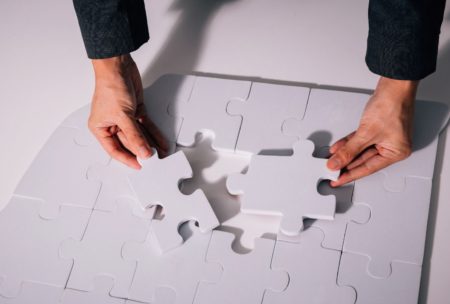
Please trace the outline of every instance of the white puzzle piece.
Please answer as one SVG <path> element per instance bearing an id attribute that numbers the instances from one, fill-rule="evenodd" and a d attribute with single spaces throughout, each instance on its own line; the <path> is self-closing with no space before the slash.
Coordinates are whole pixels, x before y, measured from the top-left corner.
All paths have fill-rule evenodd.
<path id="1" fill-rule="evenodd" d="M 192 146 L 195 142 L 195 137 L 197 133 L 206 130 L 214 132 L 215 136 L 213 147 L 219 150 L 234 150 L 239 132 L 240 125 L 240 121 L 239 117 L 232 117 L 227 114 L 226 109 L 228 102 L 233 99 L 247 99 L 250 90 L 251 82 L 216 78 L 202 77 L 197 77 L 190 98 L 188 102 L 169 107 L 169 114 L 176 116 L 180 113 L 183 118 L 182 124 L 178 138 L 177 143 L 182 146 Z"/>
<path id="2" fill-rule="evenodd" d="M 96 138 L 90 131 L 88 127 L 88 121 L 90 113 L 91 107 L 90 103 L 78 109 L 67 117 L 64 120 L 59 127 L 64 127 L 76 129 L 77 133 L 76 131 L 74 138 L 75 143 L 81 146 L 89 146 L 93 147 L 96 146 L 101 152 L 103 149 Z"/>
<path id="3" fill-rule="evenodd" d="M 86 227 L 91 211 L 87 209 L 64 206 L 60 208 L 59 213 L 55 219 L 44 219 L 39 216 L 39 211 L 42 205 L 41 201 L 13 196 L 8 204 L 0 213 L 0 277 L 4 278 L 0 286 L 0 294 L 8 297 L 12 297 L 18 294 L 23 281 L 33 281 L 60 287 L 64 287 L 71 271 L 72 262 L 59 258 L 59 245 L 66 238 L 80 239 Z"/>
<path id="4" fill-rule="evenodd" d="M 216 262 L 221 264 L 223 268 L 223 273 L 218 283 L 200 283 L 194 304 L 208 304 L 212 303 L 219 304 L 239 303 L 252 304 L 258 304 L 262 302 L 263 297 L 265 290 L 272 290 L 275 292 L 282 292 L 287 286 L 289 279 L 286 272 L 277 270 L 273 270 L 270 268 L 275 242 L 272 240 L 259 238 L 255 242 L 255 249 L 249 253 L 245 254 L 239 254 L 234 252 L 231 247 L 234 238 L 233 234 L 220 231 L 213 231 L 207 255 L 207 262 Z"/>
<path id="5" fill-rule="evenodd" d="M 413 152 L 408 158 L 402 161 L 395 163 L 388 167 L 382 170 L 386 175 L 384 186 L 387 190 L 396 191 L 403 191 L 406 182 L 405 177 L 416 177 L 432 179 L 433 175 L 437 151 L 438 139 L 439 135 L 443 128 L 448 123 L 449 115 L 449 110 L 447 105 L 442 103 L 432 102 L 416 101 L 415 106 L 415 112 L 413 132 L 413 144 L 412 148 Z"/>
<path id="6" fill-rule="evenodd" d="M 215 151 L 212 147 L 213 136 L 211 134 L 203 133 L 197 137 L 195 146 L 191 147 L 181 147 L 193 169 L 193 178 L 184 180 L 181 189 L 183 193 L 190 194 L 199 189 L 203 190 L 215 213 L 222 224 L 215 229 L 229 232 L 235 234 L 236 240 L 233 244 L 233 249 L 238 252 L 246 252 L 254 247 L 254 239 L 269 233 L 276 235 L 279 229 L 280 217 L 275 215 L 268 215 L 244 213 L 240 212 L 240 205 L 239 196 L 232 195 L 227 191 L 226 184 L 226 180 L 227 176 L 233 173 L 243 173 L 247 168 L 250 161 L 250 155 L 224 151 Z"/>
<path id="7" fill-rule="evenodd" d="M 129 198 L 134 200 L 138 200 L 128 181 L 128 176 L 136 171 L 135 170 L 117 161 L 112 159 L 107 166 L 101 165 L 94 165 L 88 169 L 87 174 L 89 180 L 97 181 L 101 183 L 101 187 L 94 208 L 95 210 L 112 211 L 117 207 L 117 200 L 123 198 Z M 139 213 L 145 214 L 145 209 L 137 203 L 136 206 L 135 215 L 139 215 Z M 148 216 L 153 216 L 154 210 L 148 210 Z"/>
<path id="8" fill-rule="evenodd" d="M 91 291 L 83 291 L 71 289 L 66 289 L 61 299 L 60 304 L 129 304 L 133 303 L 138 304 L 137 302 L 129 301 L 124 299 L 110 296 L 110 292 L 114 285 L 114 281 L 111 277 L 103 276 L 95 277 L 95 289 Z M 161 288 L 156 295 L 155 301 L 151 302 L 153 304 L 170 304 L 174 303 L 173 289 L 168 288 Z"/>
<path id="9" fill-rule="evenodd" d="M 105 152 L 96 146 L 81 146 L 75 143 L 74 139 L 79 130 L 73 128 L 59 127 L 52 135 L 35 159 L 21 180 L 15 191 L 15 195 L 26 197 L 40 199 L 44 201 L 43 208 L 40 213 L 44 218 L 54 218 L 58 212 L 60 205 L 69 205 L 88 208 L 93 208 L 100 189 L 100 183 L 93 181 L 87 180 L 87 171 L 90 166 L 97 163 L 102 164 L 106 164 L 109 158 Z"/>
<path id="10" fill-rule="evenodd" d="M 339 171 L 330 171 L 326 166 L 326 160 L 311 157 L 314 147 L 312 141 L 302 140 L 295 143 L 293 147 L 294 152 L 292 156 L 269 156 L 257 155 L 253 156 L 247 173 L 231 175 L 227 181 L 227 187 L 231 194 L 242 195 L 242 203 L 241 210 L 269 214 L 277 214 L 282 216 L 280 230 L 290 236 L 296 235 L 302 230 L 304 218 L 326 219 L 330 220 L 334 218 L 335 208 L 335 196 L 322 196 L 317 191 L 317 187 L 320 181 L 326 179 L 337 180 Z"/>
<path id="11" fill-rule="evenodd" d="M 183 245 L 164 254 L 159 253 L 157 241 L 151 231 L 145 243 L 127 243 L 123 249 L 124 258 L 137 260 L 137 269 L 130 290 L 129 298 L 135 300 L 150 303 L 154 303 L 155 292 L 159 289 L 165 286 L 173 289 L 176 298 L 173 303 L 176 304 L 192 304 L 199 282 L 202 281 L 214 282 L 218 280 L 222 271 L 221 265 L 214 263 L 206 263 L 206 254 L 211 236 L 211 233 L 201 233 L 193 222 L 189 222 L 189 227 L 193 234 Z"/>
<path id="12" fill-rule="evenodd" d="M 308 102 L 309 88 L 294 86 L 260 83 L 254 82 L 251 87 L 249 98 L 245 101 L 239 100 L 233 100 L 228 103 L 227 108 L 227 112 L 231 115 L 242 115 L 242 121 L 236 148 L 240 152 L 248 152 L 252 154 L 258 154 L 262 152 L 279 153 L 286 150 L 292 150 L 292 145 L 298 139 L 282 134 L 282 127 L 283 123 L 287 118 L 294 117 L 302 119 Z"/>
<path id="13" fill-rule="evenodd" d="M 352 203 L 353 183 L 336 188 L 331 187 L 328 181 L 324 181 L 320 183 L 319 182 L 318 191 L 321 195 L 334 195 L 336 198 L 336 211 L 334 220 L 322 220 L 308 219 L 304 221 L 304 229 L 306 230 L 312 227 L 320 228 L 325 235 L 322 243 L 322 247 L 339 251 L 342 251 L 346 231 L 348 223 L 353 222 L 361 224 L 367 223 L 370 218 L 370 208 L 366 205 L 362 203 Z M 276 235 L 278 240 L 287 242 L 300 243 L 304 236 L 303 232 L 295 236 L 288 236 L 280 232 Z"/>
<path id="14" fill-rule="evenodd" d="M 391 273 L 391 262 L 399 261 L 421 265 L 422 263 L 425 243 L 427 222 L 431 191 L 431 181 L 427 179 L 415 178 L 406 178 L 407 183 L 403 192 L 394 192 L 386 191 L 383 187 L 384 173 L 378 172 L 355 182 L 354 203 L 363 203 L 371 208 L 371 219 L 365 224 L 349 223 L 345 237 L 344 248 L 345 252 L 367 255 L 370 259 L 368 270 L 370 274 L 376 277 L 387 278 Z"/>
<path id="15" fill-rule="evenodd" d="M 417 303 L 418 299 L 418 293 L 420 284 L 421 266 L 412 264 L 397 262 L 392 262 L 392 274 L 387 278 L 375 278 L 367 273 L 367 265 L 370 261 L 366 256 L 347 253 L 343 253 L 340 262 L 338 278 L 338 284 L 342 285 L 351 286 L 357 291 L 357 300 L 355 304 L 402 304 Z"/>
<path id="16" fill-rule="evenodd" d="M 178 110 L 178 105 L 187 103 L 190 97 L 195 81 L 196 76 L 189 76 L 169 74 L 161 77 L 149 87 L 144 90 L 144 97 L 147 114 L 150 119 L 161 131 L 168 141 L 175 142 L 181 126 L 181 115 Z M 172 105 L 174 111 L 173 115 L 169 115 L 169 105 Z"/>
<path id="17" fill-rule="evenodd" d="M 161 220 L 154 220 L 152 224 L 152 228 L 159 242 L 161 251 L 165 252 L 182 244 L 182 239 L 178 232 L 178 227 L 183 223 L 191 220 L 198 221 L 201 232 L 207 232 L 218 226 L 219 223 L 207 199 L 201 190 L 197 190 L 191 195 L 185 195 L 180 192 L 178 184 L 184 179 L 192 177 L 192 170 L 188 161 L 182 151 L 178 152 L 163 159 L 159 159 L 157 153 L 147 160 L 141 161 L 143 168 L 129 175 L 129 179 L 130 183 L 140 202 L 144 208 L 157 205 L 162 206 L 163 210 L 164 216 Z"/>
<path id="18" fill-rule="evenodd" d="M 366 94 L 319 89 L 311 89 L 304 118 L 301 120 L 294 116 L 286 120 L 283 126 L 283 131 L 285 135 L 289 135 L 303 139 L 308 139 L 313 141 L 317 150 L 323 147 L 330 146 L 339 139 L 349 134 L 357 129 L 361 115 L 367 102 L 371 95 Z"/>
<path id="19" fill-rule="evenodd" d="M 353 304 L 356 298 L 356 294 L 353 288 L 337 286 L 337 277 L 340 255 L 340 251 L 325 249 L 321 246 L 324 235 L 320 229 L 316 228 L 310 228 L 302 233 L 303 237 L 300 243 L 291 243 L 278 241 L 275 246 L 275 250 L 271 265 L 273 269 L 286 271 L 289 275 L 289 284 L 285 291 L 280 293 L 276 293 L 269 291 L 265 294 L 263 304 L 289 304 L 293 303 L 324 304 L 326 303 Z"/>
<path id="20" fill-rule="evenodd" d="M 63 291 L 63 287 L 58 287 L 50 285 L 33 282 L 23 282 L 21 286 L 20 293 L 15 297 L 5 297 L 0 295 L 0 304 L 60 304 L 60 299 Z"/>
<path id="21" fill-rule="evenodd" d="M 335 195 L 336 199 L 336 211 L 334 221 L 324 220 L 310 220 L 305 225 L 319 228 L 324 232 L 325 237 L 321 245 L 325 248 L 342 251 L 346 231 L 348 223 L 353 222 L 361 224 L 367 223 L 370 218 L 370 208 L 366 205 L 362 203 L 352 203 L 353 191 L 353 183 L 336 188 L 332 188 L 329 184 L 329 182 L 323 182 L 319 184 L 319 193 L 323 195 Z"/>
<path id="22" fill-rule="evenodd" d="M 122 200 L 117 203 L 117 208 L 111 212 L 107 212 L 94 210 L 90 219 L 89 224 L 81 241 L 67 240 L 62 244 L 60 252 L 63 258 L 74 258 L 74 265 L 67 286 L 68 288 L 86 291 L 94 290 L 94 278 L 99 275 L 107 275 L 112 277 L 115 281 L 113 289 L 111 291 L 111 295 L 119 297 L 126 297 L 130 286 L 135 269 L 135 263 L 123 259 L 121 254 L 123 243 L 131 241 L 143 242 L 149 230 L 151 220 L 133 215 L 134 208 L 132 200 Z"/>

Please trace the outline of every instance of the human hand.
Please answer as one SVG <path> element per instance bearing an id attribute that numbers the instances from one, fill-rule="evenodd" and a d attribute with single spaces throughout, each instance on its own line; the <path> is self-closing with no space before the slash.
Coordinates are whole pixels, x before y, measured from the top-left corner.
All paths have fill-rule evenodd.
<path id="1" fill-rule="evenodd" d="M 92 101 L 91 112 L 88 124 L 90 129 L 102 146 L 111 157 L 135 169 L 141 169 L 136 157 L 143 159 L 149 158 L 152 154 L 152 147 L 156 148 L 163 158 L 168 150 L 168 145 L 164 137 L 159 130 L 146 115 L 141 77 L 137 67 L 129 54 L 110 58 L 92 60 L 95 74 L 95 89 Z"/>
<path id="2" fill-rule="evenodd" d="M 331 156 L 327 163 L 328 168 L 332 170 L 344 170 L 337 181 L 332 181 L 330 186 L 337 187 L 368 175 L 406 158 L 411 154 L 413 116 L 414 112 L 414 104 L 418 81 L 395 80 L 381 77 L 374 93 L 368 102 L 362 115 L 358 129 L 354 132 L 339 140 L 330 147 Z"/>

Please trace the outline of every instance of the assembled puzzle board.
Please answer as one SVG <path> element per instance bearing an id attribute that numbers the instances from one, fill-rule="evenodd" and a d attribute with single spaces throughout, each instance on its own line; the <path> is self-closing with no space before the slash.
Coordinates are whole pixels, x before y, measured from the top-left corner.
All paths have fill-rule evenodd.
<path id="1" fill-rule="evenodd" d="M 327 182 L 338 177 L 339 172 L 328 171 L 325 164 L 329 145 L 356 129 L 363 109 L 370 96 L 366 94 L 268 83 L 195 76 L 166 75 L 144 91 L 149 115 L 171 143 L 172 154 L 160 159 L 157 154 L 141 163 L 143 168 L 138 171 L 126 167 L 108 157 L 86 128 L 89 106 L 74 112 L 56 129 L 21 180 L 10 201 L 0 213 L 0 303 L 130 303 L 194 303 L 201 304 L 218 303 L 249 304 L 272 303 L 384 303 L 417 303 L 438 136 L 448 119 L 448 108 L 440 103 L 416 101 L 413 154 L 407 159 L 349 185 L 334 189 Z"/>

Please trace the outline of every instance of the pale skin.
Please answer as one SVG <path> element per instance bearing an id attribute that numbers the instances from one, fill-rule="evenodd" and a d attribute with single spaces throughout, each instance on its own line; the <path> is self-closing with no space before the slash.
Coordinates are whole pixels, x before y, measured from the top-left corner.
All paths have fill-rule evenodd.
<path id="1" fill-rule="evenodd" d="M 92 101 L 91 112 L 89 120 L 89 128 L 105 150 L 111 157 L 135 169 L 141 169 L 138 158 L 145 159 L 151 157 L 154 147 L 162 157 L 168 153 L 169 145 L 160 131 L 146 115 L 146 111 L 143 101 L 143 91 L 141 77 L 135 64 L 130 55 L 123 55 L 111 58 L 92 60 L 95 74 L 95 89 Z M 337 187 L 371 174 L 394 163 L 406 158 L 411 154 L 413 114 L 418 81 L 398 80 L 380 77 L 376 89 L 368 102 L 362 115 L 358 129 L 347 136 L 339 140 L 330 147 L 331 156 L 327 163 L 330 170 L 342 170 L 339 180 L 331 182 L 331 186 Z"/>

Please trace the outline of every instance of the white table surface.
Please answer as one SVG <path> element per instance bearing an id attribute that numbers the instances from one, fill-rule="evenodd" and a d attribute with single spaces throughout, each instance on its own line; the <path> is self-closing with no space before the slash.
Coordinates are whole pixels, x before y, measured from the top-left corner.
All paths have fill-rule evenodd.
<path id="1" fill-rule="evenodd" d="M 373 89 L 378 76 L 369 73 L 364 61 L 367 32 L 367 0 L 326 1 L 298 0 L 271 1 L 267 0 L 238 0 L 206 1 L 203 5 L 193 0 L 146 0 L 151 41 L 134 54 L 144 78 L 144 85 L 148 86 L 161 75 L 169 72 L 182 73 L 205 73 L 215 75 L 246 77 L 352 89 Z M 93 87 L 92 69 L 86 55 L 71 1 L 43 0 L 39 1 L 1 0 L 0 5 L 0 134 L 2 142 L 0 152 L 0 209 L 6 204 L 19 180 L 49 136 L 65 117 L 76 109 L 90 101 Z M 450 296 L 450 243 L 445 233 L 450 230 L 450 132 L 444 132 L 441 137 L 430 212 L 426 253 L 422 278 L 421 303 L 447 303 Z M 418 98 L 444 102 L 450 104 L 450 10 L 447 9 L 440 40 L 438 71 L 422 82 Z"/>

